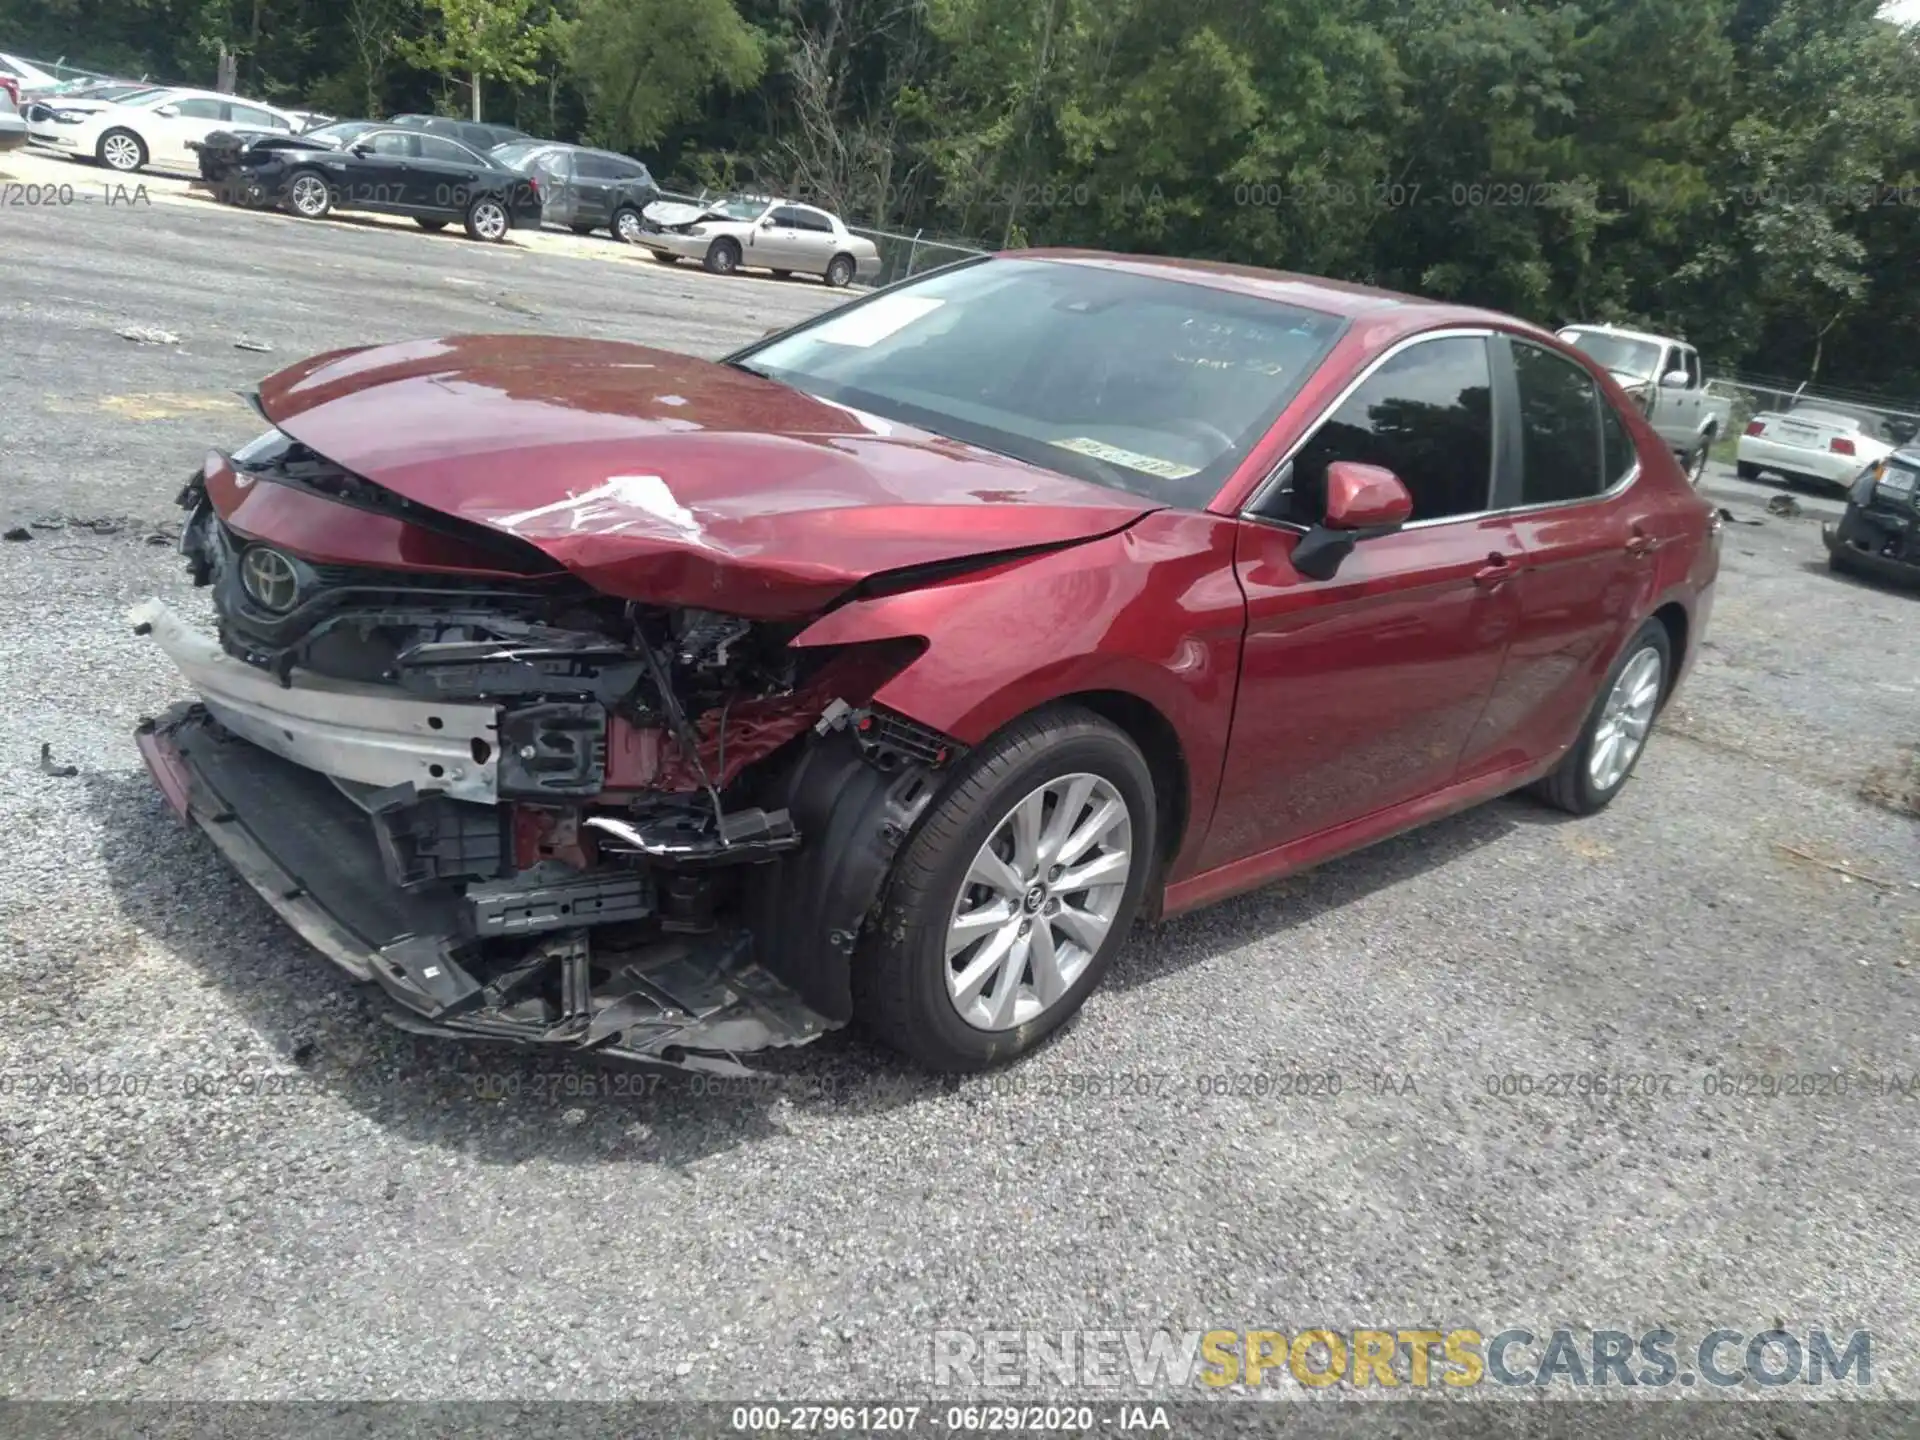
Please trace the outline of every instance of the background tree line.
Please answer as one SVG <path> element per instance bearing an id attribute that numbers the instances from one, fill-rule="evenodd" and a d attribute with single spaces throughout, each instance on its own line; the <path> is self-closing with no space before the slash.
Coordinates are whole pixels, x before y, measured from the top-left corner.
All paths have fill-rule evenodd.
<path id="1" fill-rule="evenodd" d="M 354 116 L 424 108 L 468 114 L 477 75 L 486 118 L 628 150 L 680 184 L 753 184 L 805 194 L 863 224 L 997 244 L 1073 244 L 1222 258 L 1344 277 L 1504 308 L 1549 323 L 1599 317 L 1684 330 L 1716 363 L 1915 396 L 1920 390 L 1920 34 L 1875 19 L 1878 0 L 700 0 L 0 0 L 0 47 L 40 57 L 206 85 L 223 47 L 237 56 L 241 91 Z"/>

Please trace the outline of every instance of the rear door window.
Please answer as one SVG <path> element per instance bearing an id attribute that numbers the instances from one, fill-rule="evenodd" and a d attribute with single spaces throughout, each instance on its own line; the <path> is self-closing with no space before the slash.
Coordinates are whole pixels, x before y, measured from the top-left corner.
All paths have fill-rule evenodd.
<path id="1" fill-rule="evenodd" d="M 1590 375 L 1573 361 L 1517 339 L 1511 343 L 1519 397 L 1522 470 L 1519 502 L 1523 505 L 1549 504 L 1589 498 L 1606 488 L 1603 478 L 1609 463 L 1604 454 L 1600 395 Z"/>

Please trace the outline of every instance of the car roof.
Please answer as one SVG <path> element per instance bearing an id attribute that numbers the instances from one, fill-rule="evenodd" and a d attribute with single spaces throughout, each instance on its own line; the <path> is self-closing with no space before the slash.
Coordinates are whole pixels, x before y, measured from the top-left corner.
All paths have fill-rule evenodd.
<path id="1" fill-rule="evenodd" d="M 1509 314 L 1419 297 L 1367 285 L 1232 263 L 1074 249 L 1032 249 L 1001 252 L 1001 258 L 1026 258 L 1097 266 L 1140 275 L 1228 290 L 1369 323 L 1369 329 L 1379 333 L 1412 333 L 1448 325 L 1497 326 L 1550 339 L 1555 338 L 1550 331 Z"/>

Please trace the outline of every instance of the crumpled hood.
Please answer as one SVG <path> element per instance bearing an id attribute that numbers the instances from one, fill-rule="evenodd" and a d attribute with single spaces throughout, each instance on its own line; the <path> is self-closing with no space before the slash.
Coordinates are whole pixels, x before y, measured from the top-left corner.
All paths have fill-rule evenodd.
<path id="1" fill-rule="evenodd" d="M 806 617 L 870 575 L 1006 551 L 1076 542 L 1112 533 L 1158 507 L 1149 500 L 1080 481 L 825 401 L 737 369 L 627 343 L 534 336 L 465 336 L 319 355 L 270 378 L 260 388 L 261 409 L 276 426 L 329 460 L 418 504 L 514 535 L 605 592 L 652 603 L 689 605 L 766 619 Z"/>

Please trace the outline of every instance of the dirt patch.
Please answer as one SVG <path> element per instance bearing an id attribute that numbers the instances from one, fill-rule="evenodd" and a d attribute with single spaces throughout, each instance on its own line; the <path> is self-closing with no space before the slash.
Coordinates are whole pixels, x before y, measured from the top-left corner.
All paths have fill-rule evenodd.
<path id="1" fill-rule="evenodd" d="M 1860 796 L 1870 803 L 1901 815 L 1920 817 L 1920 747 L 1908 747 L 1899 759 L 1874 768 L 1858 788 Z"/>

